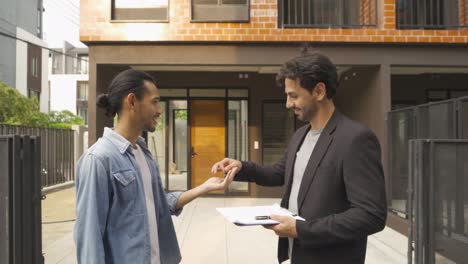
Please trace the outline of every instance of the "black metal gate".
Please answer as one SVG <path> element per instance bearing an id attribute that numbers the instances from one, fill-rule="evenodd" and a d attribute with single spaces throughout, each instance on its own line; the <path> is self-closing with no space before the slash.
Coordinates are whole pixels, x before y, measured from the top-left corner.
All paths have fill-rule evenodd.
<path id="1" fill-rule="evenodd" d="M 406 218 L 408 217 L 407 190 L 408 186 L 409 164 L 410 157 L 408 156 L 409 144 L 409 140 L 414 139 L 468 139 L 468 97 L 461 98 L 420 105 L 396 110 L 389 112 L 387 116 L 389 169 L 390 179 L 387 190 L 390 210 Z"/>
<path id="2" fill-rule="evenodd" d="M 408 217 L 410 228 L 408 251 L 408 263 L 412 263 L 413 254 L 412 250 L 414 242 L 414 261 L 418 264 L 451 263 L 468 263 L 468 140 L 446 140 L 419 139 L 410 141 L 410 172 L 408 194 L 408 215 L 413 217 Z"/>
<path id="3" fill-rule="evenodd" d="M 43 263 L 42 248 L 41 221 L 41 202 L 40 137 L 18 136 L 0 136 L 0 218 L 0 263 L 13 264 Z"/>

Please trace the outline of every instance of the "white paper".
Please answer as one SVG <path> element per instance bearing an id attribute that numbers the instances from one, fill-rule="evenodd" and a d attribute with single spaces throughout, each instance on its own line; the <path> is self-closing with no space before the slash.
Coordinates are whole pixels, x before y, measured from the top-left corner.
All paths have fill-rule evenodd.
<path id="1" fill-rule="evenodd" d="M 224 216 L 228 220 L 233 223 L 237 225 L 262 225 L 279 224 L 279 222 L 274 220 L 269 219 L 263 220 L 256 220 L 255 217 L 258 216 L 269 216 L 273 214 L 278 215 L 284 215 L 293 217 L 291 212 L 284 208 L 282 208 L 277 204 L 269 206 L 261 206 L 239 207 L 217 208 L 215 209 Z M 303 218 L 298 216 L 294 216 L 294 218 L 300 220 L 304 220 Z"/>

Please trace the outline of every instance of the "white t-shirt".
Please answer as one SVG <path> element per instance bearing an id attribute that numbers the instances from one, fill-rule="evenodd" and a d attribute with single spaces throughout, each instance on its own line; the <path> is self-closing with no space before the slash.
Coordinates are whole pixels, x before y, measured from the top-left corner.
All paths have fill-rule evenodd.
<path id="1" fill-rule="evenodd" d="M 159 244 L 158 235 L 157 222 L 155 208 L 153 192 L 152 185 L 152 179 L 151 174 L 142 149 L 137 144 L 137 148 L 132 148 L 134 154 L 140 170 L 142 177 L 145 196 L 146 202 L 147 212 L 149 227 L 149 232 L 151 248 L 151 264 L 160 264 Z"/>
<path id="2" fill-rule="evenodd" d="M 291 190 L 289 201 L 289 211 L 294 214 L 298 214 L 298 194 L 305 170 L 322 130 L 316 131 L 309 130 L 299 150 L 296 154 L 296 158 L 294 166 L 294 172 Z M 289 238 L 289 248 L 288 252 L 290 259 L 292 255 L 293 245 L 293 238 Z"/>

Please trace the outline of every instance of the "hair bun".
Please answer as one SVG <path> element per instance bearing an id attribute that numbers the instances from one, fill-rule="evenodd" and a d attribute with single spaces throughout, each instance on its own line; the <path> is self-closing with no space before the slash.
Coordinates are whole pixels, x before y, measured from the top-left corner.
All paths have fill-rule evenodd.
<path id="1" fill-rule="evenodd" d="M 107 94 L 102 94 L 97 97 L 97 106 L 101 108 L 108 108 L 109 106 L 109 99 Z"/>

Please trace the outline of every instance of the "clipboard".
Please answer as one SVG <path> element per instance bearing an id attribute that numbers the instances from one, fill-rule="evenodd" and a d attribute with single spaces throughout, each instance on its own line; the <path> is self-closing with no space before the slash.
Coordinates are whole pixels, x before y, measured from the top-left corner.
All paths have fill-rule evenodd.
<path id="1" fill-rule="evenodd" d="M 278 204 L 268 206 L 260 206 L 240 207 L 236 207 L 216 208 L 216 210 L 228 220 L 234 224 L 238 226 L 244 226 L 267 225 L 272 225 L 279 224 L 279 222 L 274 220 L 268 219 L 257 220 L 256 217 L 259 216 L 269 216 L 273 214 L 278 215 L 284 215 L 292 217 L 298 220 L 306 220 L 299 216 L 293 216 L 293 214 L 285 208 L 281 208 Z"/>

